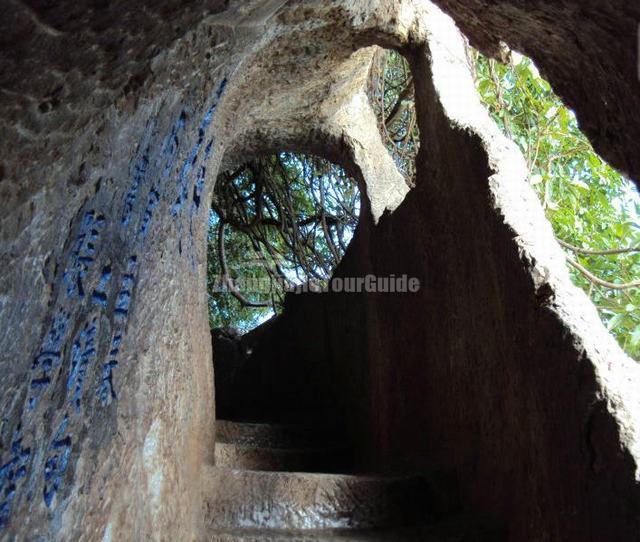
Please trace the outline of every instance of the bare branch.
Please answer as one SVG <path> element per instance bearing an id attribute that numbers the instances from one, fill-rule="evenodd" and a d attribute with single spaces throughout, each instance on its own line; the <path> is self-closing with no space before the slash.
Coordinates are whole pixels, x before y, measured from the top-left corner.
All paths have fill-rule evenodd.
<path id="1" fill-rule="evenodd" d="M 229 276 L 224 245 L 225 222 L 221 219 L 219 222 L 218 231 L 218 253 L 221 270 L 224 282 L 232 295 L 246 307 L 258 308 L 271 306 L 270 303 L 253 302 L 242 295 L 237 289 Z"/>
<path id="2" fill-rule="evenodd" d="M 640 253 L 640 247 L 634 247 L 614 249 L 602 250 L 597 250 L 580 248 L 566 242 L 560 239 L 557 239 L 560 245 L 569 250 L 573 252 L 578 254 L 589 255 L 618 255 L 634 253 Z"/>
<path id="3" fill-rule="evenodd" d="M 576 261 L 570 258 L 567 258 L 568 263 L 577 270 L 591 282 L 596 285 L 609 289 L 616 290 L 627 290 L 635 288 L 640 288 L 640 281 L 623 284 L 619 284 L 606 281 L 597 277 Z"/>

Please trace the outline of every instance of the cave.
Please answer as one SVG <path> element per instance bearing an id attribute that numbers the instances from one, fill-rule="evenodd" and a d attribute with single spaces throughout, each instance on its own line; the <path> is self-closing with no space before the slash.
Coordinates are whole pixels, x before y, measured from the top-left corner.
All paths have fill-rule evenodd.
<path id="1" fill-rule="evenodd" d="M 610 335 L 587 296 L 570 282 L 563 252 L 528 181 L 523 154 L 499 130 L 477 97 L 466 56 L 466 40 L 489 56 L 498 56 L 503 44 L 530 56 L 576 116 L 599 155 L 637 184 L 640 177 L 640 96 L 637 41 L 640 6 L 624 1 L 410 0 L 182 0 L 126 2 L 6 0 L 3 5 L 0 69 L 0 242 L 3 273 L 0 280 L 0 540 L 456 540 L 640 541 L 640 370 Z M 251 378 L 255 393 L 244 406 L 258 412 L 275 406 L 278 385 L 292 392 L 305 424 L 297 434 L 289 419 L 219 419 L 216 412 L 216 371 L 205 295 L 209 206 L 218 175 L 254 157 L 283 150 L 319 155 L 342 167 L 362 188 L 361 216 L 355 235 L 332 278 L 408 276 L 419 281 L 420 289 L 399 293 L 335 292 L 289 295 L 279 318 L 246 335 L 254 359 L 280 370 L 271 381 Z M 410 189 L 383 142 L 365 89 L 372 58 L 380 47 L 399 51 L 411 65 L 421 146 L 415 164 L 415 186 Z M 312 443 L 322 464 L 296 454 L 302 444 Z M 304 409 L 304 400 L 314 404 L 313 417 Z M 258 452 L 238 453 L 243 442 Z"/>

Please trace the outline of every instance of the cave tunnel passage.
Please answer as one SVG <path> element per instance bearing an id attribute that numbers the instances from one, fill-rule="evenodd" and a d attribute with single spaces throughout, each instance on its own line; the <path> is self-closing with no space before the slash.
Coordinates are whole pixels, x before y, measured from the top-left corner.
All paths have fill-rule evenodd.
<path id="1" fill-rule="evenodd" d="M 279 318 L 288 298 L 310 292 L 327 291 L 331 285 L 331 278 L 344 255 L 356 231 L 361 210 L 360 187 L 342 168 L 318 156 L 281 152 L 257 158 L 232 171 L 226 171 L 219 176 L 213 197 L 208 240 L 208 300 L 212 333 L 216 396 L 216 415 L 218 419 L 252 422 L 284 423 L 306 421 L 316 424 L 322 419 L 338 433 L 341 416 L 326 416 L 330 409 L 327 376 L 320 364 L 303 364 L 284 355 L 284 349 L 272 338 L 278 336 Z"/>
<path id="2" fill-rule="evenodd" d="M 345 350 L 337 357 L 331 352 L 331 321 L 342 328 L 354 324 L 347 310 L 330 310 L 315 302 L 327 296 L 345 303 L 369 294 L 370 285 L 359 285 L 340 270 L 342 257 L 353 260 L 351 247 L 372 223 L 366 203 L 361 201 L 358 183 L 339 166 L 315 156 L 283 153 L 261 157 L 219 176 L 212 202 L 209 243 L 209 298 L 212 325 L 230 324 L 212 329 L 216 403 L 216 435 L 211 490 L 205 498 L 211 509 L 205 520 L 217 531 L 240 525 L 274 536 L 276 532 L 340 530 L 366 536 L 370 530 L 385 540 L 423 540 L 430 535 L 435 518 L 460 512 L 453 479 L 442 472 L 428 478 L 414 471 L 388 472 L 358 459 L 358 449 L 368 445 L 366 421 L 361 412 L 355 413 L 350 388 L 367 385 L 367 358 Z M 243 274 L 285 285 L 283 291 L 252 289 L 250 282 L 242 282 Z M 387 276 L 374 285 L 380 294 L 394 295 L 395 287 L 410 287 Z M 494 528 L 466 518 L 455 525 L 455 533 Z"/>
<path id="3" fill-rule="evenodd" d="M 360 190 L 364 183 L 363 174 L 357 167 L 343 167 L 314 155 L 286 152 L 261 156 L 219 175 L 213 197 L 209 224 L 207 273 L 209 318 L 214 348 L 217 418 L 231 419 L 283 421 L 291 417 L 325 419 L 328 410 L 337 421 L 345 417 L 330 404 L 337 401 L 325 388 L 331 388 L 326 371 L 318 362 L 296 363 L 274 352 L 284 349 L 275 344 L 260 348 L 264 336 L 276 336 L 285 300 L 303 292 L 326 291 L 355 234 L 360 216 L 371 217 L 368 201 L 361 202 Z M 376 122 L 369 128 L 379 132 L 382 144 L 378 150 L 392 157 L 387 163 L 397 176 L 395 180 L 404 193 L 415 185 L 416 159 L 420 145 L 413 79 L 409 62 L 398 51 L 376 47 L 371 57 L 364 92 Z M 306 345 L 307 351 L 326 347 Z M 348 292 L 351 285 L 346 281 L 343 288 Z"/>
<path id="4" fill-rule="evenodd" d="M 467 464 L 450 467 L 460 449 L 484 448 L 483 438 L 476 435 L 477 404 L 494 404 L 492 419 L 506 420 L 515 433 L 530 413 L 504 417 L 510 392 L 494 396 L 493 388 L 512 387 L 510 360 L 491 374 L 492 386 L 479 391 L 465 381 L 466 375 L 504 355 L 505 347 L 518 359 L 530 338 L 521 328 L 518 336 L 488 341 L 480 348 L 471 331 L 477 327 L 485 338 L 493 335 L 492 318 L 504 310 L 503 292 L 495 290 L 496 282 L 515 284 L 522 275 L 522 263 L 505 247 L 475 253 L 459 239 L 474 239 L 480 229 L 487 238 L 500 239 L 502 227 L 479 202 L 486 200 L 483 162 L 473 162 L 463 176 L 454 167 L 446 182 L 460 183 L 446 189 L 457 193 L 448 203 L 468 202 L 472 212 L 451 224 L 445 208 L 427 194 L 431 189 L 413 178 L 417 164 L 401 162 L 405 156 L 415 157 L 421 144 L 433 153 L 441 152 L 433 142 L 421 141 L 416 124 L 415 88 L 405 91 L 411 76 L 401 55 L 374 58 L 372 73 L 396 94 L 390 101 L 374 87 L 369 94 L 387 147 L 409 186 L 417 186 L 394 213 L 384 216 L 376 226 L 365 213 L 345 257 L 339 268 L 330 267 L 322 278 L 356 276 L 374 269 L 380 275 L 408 272 L 424 280 L 424 269 L 438 270 L 418 297 L 392 296 L 355 301 L 345 293 L 286 295 L 278 308 L 262 306 L 259 296 L 244 296 L 245 306 L 267 315 L 232 329 L 213 329 L 213 341 L 216 393 L 216 437 L 215 460 L 219 478 L 234 487 L 252 477 L 264 484 L 256 499 L 282 499 L 274 487 L 309 483 L 308 472 L 319 475 L 310 485 L 344 497 L 340 490 L 323 486 L 334 482 L 367 501 L 383 496 L 386 517 L 383 521 L 349 500 L 343 517 L 336 521 L 336 502 L 327 505 L 330 512 L 318 522 L 312 518 L 314 507 L 326 506 L 321 498 L 273 504 L 268 521 L 244 518 L 254 527 L 305 528 L 308 521 L 316 528 L 356 526 L 397 526 L 398 521 L 417 524 L 449 517 L 464 517 L 463 496 Z M 221 175 L 214 198 L 210 258 L 224 278 L 233 275 L 222 251 L 254 254 L 254 246 L 228 240 L 238 220 L 228 209 L 239 201 L 251 206 L 239 230 L 259 214 L 253 202 L 260 168 L 267 166 L 283 169 L 282 161 L 293 160 L 292 155 L 280 154 Z M 566 116 L 576 141 L 581 141 L 575 120 L 542 82 L 533 65 L 522 61 L 501 67 L 476 56 L 480 92 L 491 113 L 497 107 L 492 95 L 503 96 L 495 70 L 507 80 L 517 68 L 545 93 L 543 97 Z M 456 529 L 464 529 L 467 520 L 478 540 L 505 540 L 503 528 L 484 518 L 456 519 Z M 474 258 L 486 272 L 471 276 L 452 272 L 450 262 L 459 261 L 462 269 Z M 432 426 L 434 435 L 448 435 L 451 419 L 463 429 L 452 439 L 428 439 L 420 428 Z M 388 68 L 405 77 L 405 84 L 394 87 L 384 77 Z M 466 174 L 482 177 L 471 202 Z M 450 397 L 461 389 L 474 391 L 475 399 L 461 398 L 459 406 Z M 466 140 L 448 134 L 450 147 L 473 146 Z M 436 251 L 416 250 L 415 238 L 432 244 Z M 540 367 L 556 353 L 534 354 L 535 363 Z M 369 489 L 359 488 L 364 472 L 374 481 Z M 453 289 L 455 283 L 460 296 L 452 300 L 441 294 Z M 427 236 L 430 226 L 431 222 L 448 225 Z M 538 175 L 544 165 L 531 163 L 529 169 Z M 224 468 L 239 469 L 245 474 L 226 475 Z M 216 494 L 221 502 L 228 497 L 225 489 Z M 490 292 L 480 303 L 475 292 Z M 282 517 L 293 510 L 298 521 Z M 248 492 L 242 494 L 246 503 L 255 497 Z M 457 336 L 465 337 L 468 344 L 463 348 Z M 284 305 L 285 312 L 267 320 Z M 448 371 L 453 362 L 464 368 Z M 279 229 L 283 221 L 274 220 L 273 227 Z M 402 540 L 395 532 L 387 540 Z M 474 462 L 476 457 L 465 457 L 462 462 Z M 497 88 L 487 86 L 488 75 Z M 330 478 L 329 473 L 350 478 Z M 461 328 L 452 336 L 454 325 Z"/>
<path id="5" fill-rule="evenodd" d="M 573 10 L 570 2 L 437 0 L 455 16 L 469 42 L 446 14 L 428 0 L 254 0 L 112 3 L 59 0 L 54 2 L 12 2 L 1 22 L 7 53 L 0 56 L 0 133 L 1 249 L 0 540 L 84 540 L 331 541 L 560 540 L 566 542 L 638 540 L 639 530 L 640 369 L 615 342 L 586 294 L 572 284 L 566 258 L 573 259 L 573 279 L 593 292 L 625 348 L 640 350 L 637 303 L 637 244 L 633 226 L 613 226 L 611 207 L 623 208 L 624 179 L 588 150 L 577 119 L 605 158 L 638 180 L 638 156 L 637 6 L 632 2 L 596 0 Z M 293 180 L 268 187 L 259 172 L 304 168 L 300 158 L 277 149 L 312 152 L 341 164 L 357 182 L 341 186 L 351 197 L 349 225 L 337 236 L 343 206 L 319 214 L 312 209 L 324 190 L 293 191 Z M 280 280 L 317 289 L 324 279 L 415 277 L 423 287 L 414 293 L 337 291 L 274 295 L 242 286 L 243 278 Z M 531 55 L 578 116 L 553 101 L 536 68 L 500 44 L 500 40 Z M 570 203 L 596 220 L 596 234 L 553 228 L 548 218 L 575 225 Z M 459 519 L 463 511 L 495 519 L 505 530 L 482 535 L 478 525 Z M 204 296 L 207 263 L 227 299 Z M 468 43 L 511 61 L 505 67 L 468 51 Z M 605 183 L 615 198 L 613 206 L 589 189 Z M 303 246 L 313 227 L 325 248 Z M 528 136 L 559 134 L 566 145 Z M 451 527 L 442 537 L 433 532 L 441 519 Z M 380 44 L 396 49 L 373 58 Z M 290 248 L 293 262 L 277 255 Z"/>

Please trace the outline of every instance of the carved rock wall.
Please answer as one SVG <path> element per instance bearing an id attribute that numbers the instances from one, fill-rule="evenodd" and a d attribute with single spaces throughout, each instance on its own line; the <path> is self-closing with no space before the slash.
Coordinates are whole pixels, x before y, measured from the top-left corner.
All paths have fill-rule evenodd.
<path id="1" fill-rule="evenodd" d="M 344 342 L 354 355 L 336 375 L 361 374 L 356 389 L 341 379 L 341 391 L 362 391 L 351 419 L 365 464 L 420 468 L 440 464 L 457 469 L 467 504 L 502 519 L 511 516 L 514 535 L 585 540 L 579 520 L 593 510 L 594 541 L 606 526 L 622 541 L 637 536 L 636 421 L 625 386 L 637 383 L 636 371 L 603 331 L 593 310 L 569 287 L 559 248 L 538 249 L 531 228 L 550 234 L 532 196 L 522 189 L 521 171 L 490 177 L 504 157 L 480 141 L 484 128 L 451 128 L 466 123 L 435 99 L 422 46 L 433 30 L 423 17 L 431 4 L 420 0 L 342 2 L 265 0 L 229 2 L 45 2 L 2 0 L 0 70 L 0 368 L 0 537 L 8 539 L 182 539 L 199 530 L 203 465 L 211 461 L 214 441 L 213 379 L 205 294 L 205 243 L 208 203 L 218 170 L 249 155 L 279 148 L 316 152 L 342 164 L 361 180 L 371 203 L 371 220 L 364 222 L 344 269 L 385 271 L 406 262 L 406 272 L 426 276 L 421 298 L 369 299 L 345 307 L 347 324 L 365 331 Z M 401 204 L 407 188 L 382 147 L 362 91 L 373 44 L 398 47 L 411 56 L 419 83 L 422 133 L 431 134 L 420 159 L 420 186 Z M 611 156 L 632 157 L 632 138 L 612 141 Z M 601 120 L 599 107 L 591 110 L 576 99 L 575 107 L 587 117 Z M 494 459 L 504 450 L 512 450 L 509 462 Z M 543 502 L 531 513 L 530 503 L 539 496 Z M 374 454 L 363 453 L 368 443 L 375 443 Z M 554 295 L 562 300 L 554 305 L 543 300 Z M 397 359 L 409 343 L 413 353 Z M 567 62 L 558 56 L 540 63 Z M 571 482 L 560 486 L 560 472 Z"/>
<path id="2" fill-rule="evenodd" d="M 208 203 L 221 160 L 281 146 L 322 149 L 329 155 L 348 157 L 359 140 L 333 119 L 362 87 L 371 51 L 353 52 L 372 42 L 379 26 L 397 9 L 392 2 L 363 5 L 292 2 L 285 11 L 283 1 L 175 3 L 149 1 L 142 3 L 57 3 L 3 2 L 3 52 L 0 72 L 1 234 L 3 274 L 0 281 L 2 392 L 0 400 L 0 537 L 46 539 L 183 538 L 200 527 L 200 486 L 203 465 L 212 460 L 215 412 L 205 289 L 205 264 Z M 383 188 L 403 185 L 390 157 L 383 156 L 377 165 Z"/>

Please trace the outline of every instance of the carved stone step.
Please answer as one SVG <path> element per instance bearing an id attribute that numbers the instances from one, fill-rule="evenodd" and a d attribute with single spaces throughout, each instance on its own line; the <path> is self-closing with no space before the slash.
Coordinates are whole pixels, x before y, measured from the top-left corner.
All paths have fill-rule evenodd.
<path id="1" fill-rule="evenodd" d="M 327 530 L 307 531 L 255 529 L 233 529 L 221 531 L 210 531 L 200 538 L 201 542 L 381 542 L 498 542 L 506 540 L 504 532 L 485 521 L 467 516 L 453 516 L 434 525 L 423 525 L 372 530 Z"/>
<path id="2" fill-rule="evenodd" d="M 286 448 L 288 449 L 255 446 L 221 442 L 217 442 L 215 449 L 215 460 L 216 466 L 240 469 L 270 471 L 285 471 L 294 472 L 298 471 L 311 472 L 344 472 L 348 469 L 350 461 L 348 450 L 342 447 L 320 448 Z"/>
<path id="3" fill-rule="evenodd" d="M 354 476 L 349 475 L 239 470 L 210 466 L 205 469 L 204 492 L 204 521 L 207 529 L 232 529 L 236 528 L 305 530 L 312 529 L 369 529 L 408 524 L 429 519 L 428 500 L 428 484 L 420 478 L 408 477 Z"/>
<path id="4" fill-rule="evenodd" d="M 400 533 L 396 531 L 319 531 L 315 532 L 264 530 L 241 530 L 221 532 L 214 532 L 202 538 L 210 542 L 442 542 L 446 539 L 419 537 L 413 534 Z"/>
<path id="5" fill-rule="evenodd" d="M 325 447 L 336 443 L 336 433 L 327 427 L 311 425 L 251 423 L 237 422 L 222 420 L 216 420 L 216 441 L 221 443 L 268 448 L 277 448 L 281 449 L 294 448 L 307 448 L 321 445 Z"/>

